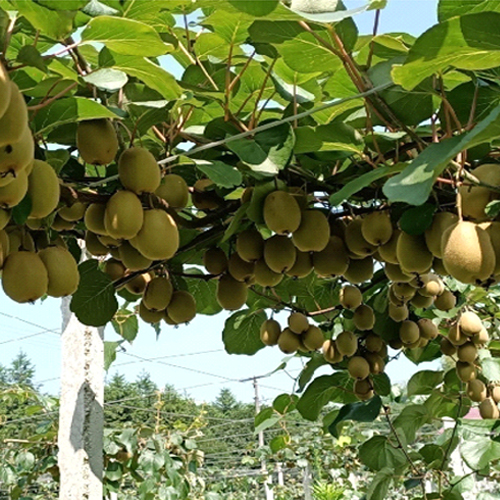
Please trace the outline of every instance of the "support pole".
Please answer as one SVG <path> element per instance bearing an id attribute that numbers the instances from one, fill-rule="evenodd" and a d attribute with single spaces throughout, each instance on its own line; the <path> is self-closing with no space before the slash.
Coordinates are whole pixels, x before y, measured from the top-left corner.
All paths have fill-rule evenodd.
<path id="1" fill-rule="evenodd" d="M 103 438 L 104 416 L 103 412 L 104 394 L 104 381 L 103 328 L 89 327 L 81 324 L 69 309 L 70 297 L 62 298 L 62 356 L 61 389 L 58 444 L 59 448 L 58 459 L 60 474 L 60 500 L 103 500 L 102 478 L 103 474 Z"/>

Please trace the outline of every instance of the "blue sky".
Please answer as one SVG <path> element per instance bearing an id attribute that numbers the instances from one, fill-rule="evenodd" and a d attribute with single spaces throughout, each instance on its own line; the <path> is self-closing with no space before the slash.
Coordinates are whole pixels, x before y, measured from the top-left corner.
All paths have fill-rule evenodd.
<path id="1" fill-rule="evenodd" d="M 222 313 L 213 317 L 199 316 L 188 325 L 175 328 L 164 325 L 158 341 L 154 330 L 148 325 L 141 323 L 139 334 L 133 345 L 126 345 L 127 352 L 119 354 L 107 377 L 119 372 L 132 381 L 143 370 L 148 372 L 159 386 L 170 384 L 199 400 L 211 401 L 216 397 L 221 388 L 229 387 L 240 400 L 249 401 L 254 397 L 251 381 L 238 381 L 271 372 L 279 365 L 284 357 L 277 348 L 265 348 L 253 357 L 230 355 L 224 352 L 221 337 L 224 321 L 228 314 Z M 0 289 L 0 364 L 7 365 L 22 348 L 36 366 L 36 381 L 42 384 L 42 390 L 55 394 L 59 392 L 60 350 L 59 336 L 61 321 L 60 300 L 51 298 L 33 305 L 20 305 L 5 297 Z M 437 0 L 390 0 L 381 15 L 379 33 L 399 31 L 418 35 L 437 22 Z M 282 371 L 260 381 L 263 401 L 269 401 L 282 392 L 292 391 L 294 383 L 292 377 L 297 375 L 302 365 L 301 360 L 294 358 L 289 364 L 288 374 Z M 407 380 L 417 368 L 402 356 L 401 361 L 393 362 L 388 366 L 388 374 L 394 382 Z M 374 12 L 359 14 L 355 19 L 361 34 L 371 33 L 373 26 Z M 344 0 L 348 9 L 365 4 L 359 0 Z M 106 329 L 106 340 L 116 340 L 117 336 L 110 327 Z"/>

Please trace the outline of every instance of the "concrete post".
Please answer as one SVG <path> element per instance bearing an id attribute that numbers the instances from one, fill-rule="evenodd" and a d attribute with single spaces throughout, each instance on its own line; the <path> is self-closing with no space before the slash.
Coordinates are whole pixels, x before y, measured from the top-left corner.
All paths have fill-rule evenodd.
<path id="1" fill-rule="evenodd" d="M 95 328 L 82 325 L 70 311 L 69 306 L 71 298 L 62 298 L 61 310 L 63 319 L 61 389 L 58 445 L 59 449 L 58 459 L 60 472 L 60 500 L 103 500 L 102 478 L 103 474 L 103 425 L 104 379 L 103 328 Z"/>

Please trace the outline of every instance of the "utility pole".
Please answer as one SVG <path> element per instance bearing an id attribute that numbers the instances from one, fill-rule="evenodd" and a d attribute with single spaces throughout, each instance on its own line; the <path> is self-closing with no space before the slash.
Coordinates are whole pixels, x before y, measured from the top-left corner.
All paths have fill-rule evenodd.
<path id="1" fill-rule="evenodd" d="M 266 463 L 265 458 L 261 458 L 261 471 L 264 478 L 264 487 L 266 500 L 274 500 L 274 495 L 272 487 L 272 479 L 268 472 Z M 253 377 L 253 383 L 255 398 L 255 406 L 256 414 L 260 413 L 260 404 L 258 382 L 258 377 Z M 259 430 L 258 435 L 258 441 L 259 447 L 263 447 L 265 443 L 264 442 L 264 432 Z"/>
<path id="2" fill-rule="evenodd" d="M 102 480 L 103 476 L 103 436 L 104 418 L 103 414 L 104 392 L 104 379 L 103 328 L 96 328 L 82 325 L 70 310 L 70 297 L 62 298 L 62 360 L 60 410 L 58 444 L 59 448 L 58 459 L 60 474 L 60 500 L 102 500 L 103 496 Z"/>

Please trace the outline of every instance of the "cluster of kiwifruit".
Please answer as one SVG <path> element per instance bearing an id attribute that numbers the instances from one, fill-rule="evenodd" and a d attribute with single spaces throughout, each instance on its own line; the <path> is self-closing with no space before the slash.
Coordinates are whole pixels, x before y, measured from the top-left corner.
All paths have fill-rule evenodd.
<path id="1" fill-rule="evenodd" d="M 272 319 L 268 319 L 263 322 L 260 329 L 260 336 L 261 340 L 265 345 L 270 346 L 277 345 L 282 352 L 286 354 L 292 354 L 298 351 L 308 352 L 317 350 L 323 345 L 324 339 L 321 329 L 314 325 L 309 323 L 307 316 L 299 312 L 295 312 L 290 314 L 287 321 L 288 327 L 282 329 L 278 321 Z"/>

